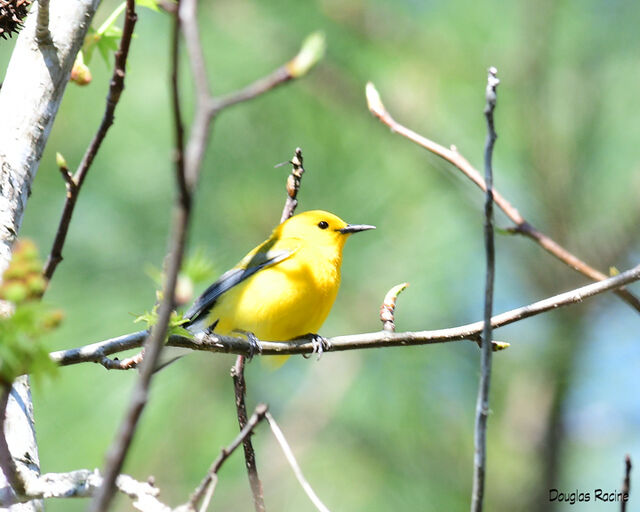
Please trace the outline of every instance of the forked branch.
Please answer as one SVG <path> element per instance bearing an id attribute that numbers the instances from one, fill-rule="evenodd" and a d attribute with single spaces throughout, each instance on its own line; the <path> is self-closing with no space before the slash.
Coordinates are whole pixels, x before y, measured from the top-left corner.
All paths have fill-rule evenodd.
<path id="1" fill-rule="evenodd" d="M 481 175 L 453 146 L 449 149 L 411 130 L 398 122 L 392 117 L 383 104 L 379 94 L 372 83 L 367 83 L 366 93 L 369 110 L 383 123 L 393 131 L 442 158 L 455 166 L 481 189 L 486 192 L 485 182 Z M 494 188 L 493 193 L 494 202 L 515 224 L 512 230 L 515 233 L 524 235 L 534 241 L 553 256 L 572 268 L 595 281 L 600 281 L 609 277 L 583 261 L 536 228 L 523 217 L 519 212 L 499 191 Z M 622 287 L 614 292 L 640 313 L 640 299 Z"/>

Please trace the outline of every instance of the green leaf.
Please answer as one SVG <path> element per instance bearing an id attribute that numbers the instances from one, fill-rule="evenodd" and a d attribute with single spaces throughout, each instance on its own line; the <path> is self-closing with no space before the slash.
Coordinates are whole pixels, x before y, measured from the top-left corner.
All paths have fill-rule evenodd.
<path id="1" fill-rule="evenodd" d="M 46 318 L 49 313 L 48 308 L 39 302 L 32 302 L 17 307 L 12 316 L 0 318 L 0 380 L 8 383 L 13 381 L 17 376 L 27 373 L 31 374 L 35 380 L 45 376 L 51 376 L 56 373 L 57 367 L 50 358 L 48 349 L 41 339 L 43 334 L 50 330 Z"/>

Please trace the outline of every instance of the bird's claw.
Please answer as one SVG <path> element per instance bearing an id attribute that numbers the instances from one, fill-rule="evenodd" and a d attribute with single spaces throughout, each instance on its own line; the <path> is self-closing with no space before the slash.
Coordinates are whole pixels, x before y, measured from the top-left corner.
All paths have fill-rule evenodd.
<path id="1" fill-rule="evenodd" d="M 327 339 L 322 336 L 318 334 L 312 333 L 308 333 L 305 337 L 310 339 L 312 344 L 313 350 L 311 354 L 303 354 L 303 357 L 306 359 L 310 358 L 313 354 L 317 354 L 317 362 L 321 359 L 323 352 L 331 350 L 331 343 Z"/>
<path id="2" fill-rule="evenodd" d="M 260 343 L 258 338 L 252 332 L 241 330 L 235 330 L 234 332 L 240 333 L 246 337 L 249 344 L 249 350 L 247 356 L 247 361 L 251 361 L 253 357 L 257 354 L 262 354 L 262 347 Z"/>

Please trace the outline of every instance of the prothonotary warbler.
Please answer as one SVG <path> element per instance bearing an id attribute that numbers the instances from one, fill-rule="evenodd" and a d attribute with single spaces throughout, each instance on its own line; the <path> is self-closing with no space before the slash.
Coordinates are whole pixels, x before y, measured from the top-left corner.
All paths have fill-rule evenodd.
<path id="1" fill-rule="evenodd" d="M 243 332 L 263 340 L 276 341 L 286 341 L 318 332 L 330 312 L 338 291 L 341 278 L 342 253 L 345 242 L 351 234 L 376 228 L 369 225 L 353 225 L 326 211 L 314 210 L 295 215 L 275 228 L 269 238 L 250 252 L 233 268 L 225 273 L 201 295 L 184 315 L 190 321 L 184 326 L 194 334 L 209 330 L 219 334 L 232 335 Z"/>

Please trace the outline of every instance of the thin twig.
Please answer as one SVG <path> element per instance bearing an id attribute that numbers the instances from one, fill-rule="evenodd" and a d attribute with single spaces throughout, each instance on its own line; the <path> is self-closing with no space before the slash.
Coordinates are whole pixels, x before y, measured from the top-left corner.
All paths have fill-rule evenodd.
<path id="1" fill-rule="evenodd" d="M 461 171 L 482 190 L 486 190 L 485 182 L 481 175 L 457 150 L 454 146 L 448 149 L 433 141 L 413 131 L 394 120 L 386 109 L 377 91 L 372 83 L 368 83 L 366 89 L 367 100 L 369 109 L 379 120 L 393 131 L 451 163 Z M 521 216 L 518 210 L 494 188 L 493 193 L 493 200 L 503 212 L 514 222 L 515 226 L 512 231 L 530 238 L 555 257 L 575 270 L 595 281 L 605 280 L 608 276 L 592 267 L 583 261 L 536 228 Z M 640 312 L 640 299 L 627 290 L 622 288 L 614 292 L 631 306 Z"/>
<path id="2" fill-rule="evenodd" d="M 304 173 L 302 152 L 300 148 L 296 148 L 294 155 L 291 161 L 292 170 L 287 181 L 287 197 L 281 217 L 280 223 L 284 222 L 293 215 L 298 203 L 296 198 L 300 187 L 302 174 Z M 254 507 L 257 512 L 263 512 L 265 508 L 262 484 L 258 475 L 254 449 L 250 437 L 248 435 L 243 441 L 243 446 L 246 467 L 254 501 Z M 241 430 L 245 429 L 247 422 L 247 415 L 245 399 L 246 393 L 246 383 L 244 375 L 245 361 L 245 355 L 238 355 L 235 363 L 231 370 L 233 380 L 238 423 Z"/>
<path id="3" fill-rule="evenodd" d="M 142 351 L 137 354 L 133 356 L 120 360 L 116 358 L 112 359 L 106 356 L 104 356 L 97 361 L 108 370 L 128 370 L 136 368 L 140 365 L 143 359 L 144 355 L 144 351 Z"/>
<path id="4" fill-rule="evenodd" d="M 471 504 L 471 512 L 481 512 L 483 507 L 486 467 L 486 434 L 489 411 L 489 398 L 491 374 L 492 350 L 490 342 L 492 338 L 491 316 L 492 317 L 495 271 L 495 256 L 493 218 L 493 185 L 492 162 L 493 149 L 497 136 L 495 131 L 493 114 L 496 104 L 496 89 L 499 83 L 496 68 L 491 67 L 488 72 L 488 81 L 486 89 L 486 104 L 484 112 L 487 123 L 487 135 L 485 147 L 485 180 L 486 186 L 484 234 L 486 257 L 486 270 L 484 304 L 484 318 L 482 334 L 481 355 L 481 374 L 476 407 L 475 434 L 474 438 L 475 446 L 472 499 Z"/>
<path id="5" fill-rule="evenodd" d="M 5 429 L 6 410 L 12 387 L 10 383 L 2 383 L 0 393 L 0 468 L 4 474 L 8 482 L 17 496 L 25 494 L 25 483 L 18 470 L 7 443 Z"/>
<path id="6" fill-rule="evenodd" d="M 327 339 L 327 352 L 387 347 L 397 347 L 423 345 L 452 342 L 467 340 L 479 342 L 484 324 L 484 320 L 469 324 L 445 329 L 394 333 L 382 331 L 340 336 Z M 625 285 L 640 280 L 640 265 L 601 282 L 594 283 L 566 292 L 493 316 L 490 325 L 495 329 L 562 307 L 580 303 L 589 298 Z M 95 362 L 105 355 L 114 354 L 124 350 L 141 346 L 147 335 L 147 331 L 140 331 L 135 333 L 72 349 L 50 353 L 51 358 L 58 364 L 63 366 L 88 362 Z M 174 335 L 170 336 L 167 345 L 205 351 L 249 355 L 253 350 L 252 346 L 246 339 L 213 334 L 197 338 L 190 338 Z M 283 355 L 310 354 L 314 352 L 314 346 L 309 339 L 300 339 L 287 342 L 260 340 L 261 355 Z M 494 340 L 494 349 L 499 348 Z"/>
<path id="7" fill-rule="evenodd" d="M 291 217 L 294 213 L 298 203 L 297 199 L 297 195 L 300 188 L 302 176 L 305 171 L 303 165 L 303 157 L 301 148 L 297 147 L 295 150 L 294 156 L 290 162 L 292 166 L 292 170 L 287 180 L 286 184 L 287 196 L 281 217 L 280 222 L 281 224 Z"/>
<path id="8" fill-rule="evenodd" d="M 265 508 L 262 484 L 258 475 L 254 449 L 249 434 L 242 439 L 246 466 L 256 512 L 264 512 Z M 246 384 L 244 376 L 245 360 L 245 356 L 239 354 L 231 371 L 234 387 L 235 401 L 239 426 L 242 432 L 248 426 L 245 398 L 246 394 Z"/>
<path id="9" fill-rule="evenodd" d="M 234 440 L 227 447 L 222 449 L 219 455 L 212 464 L 206 476 L 193 493 L 188 503 L 194 510 L 207 491 L 214 483 L 215 478 L 219 470 L 227 459 L 238 447 L 244 440 L 250 436 L 257 425 L 264 419 L 268 409 L 265 404 L 259 404 L 255 409 L 251 417 Z"/>
<path id="10" fill-rule="evenodd" d="M 621 506 L 621 512 L 626 512 L 627 508 L 627 502 L 629 501 L 630 493 L 630 476 L 632 467 L 631 458 L 628 453 L 625 457 L 625 475 L 623 481 L 622 491 Z"/>
<path id="11" fill-rule="evenodd" d="M 235 104 L 249 100 L 261 95 L 278 86 L 286 83 L 293 78 L 286 66 L 281 66 L 265 77 L 259 79 L 242 89 L 213 99 L 210 105 L 210 113 L 214 116 L 221 111 Z"/>
<path id="12" fill-rule="evenodd" d="M 36 40 L 39 46 L 48 46 L 53 44 L 49 27 L 49 0 L 38 0 L 37 26 L 36 27 Z"/>
<path id="13" fill-rule="evenodd" d="M 171 88 L 171 99 L 173 114 L 173 118 L 174 134 L 176 142 L 175 160 L 176 178 L 180 198 L 188 197 L 190 193 L 185 171 L 184 150 L 184 126 L 180 102 L 179 79 L 179 48 L 180 30 L 179 3 L 173 13 L 173 25 L 171 45 L 171 60 L 173 64 L 171 70 L 170 78 Z"/>
<path id="14" fill-rule="evenodd" d="M 395 324 L 395 311 L 397 299 L 400 293 L 406 289 L 410 284 L 405 282 L 391 288 L 384 297 L 380 310 L 380 319 L 383 325 L 383 330 L 389 332 L 395 332 L 396 327 Z"/>
<path id="15" fill-rule="evenodd" d="M 318 510 L 322 512 L 329 512 L 329 510 L 318 497 L 304 476 L 284 435 L 272 416 L 269 412 L 266 412 L 266 417 L 269 424 L 275 437 L 278 442 L 298 481 L 307 495 Z"/>
<path id="16" fill-rule="evenodd" d="M 141 365 L 140 374 L 133 391 L 126 414 L 114 441 L 108 451 L 103 484 L 90 507 L 93 512 L 106 512 L 114 495 L 116 478 L 120 473 L 137 427 L 139 420 L 146 405 L 152 376 L 164 344 L 169 322 L 174 306 L 174 300 L 177 278 L 182 262 L 191 210 L 191 197 L 188 190 L 180 188 L 174 211 L 172 230 L 168 252 L 167 276 L 163 291 L 163 298 L 159 306 L 157 323 L 153 327 L 145 346 L 145 354 Z M 179 182 L 184 179 L 185 170 L 184 165 L 182 141 L 177 137 L 176 146 L 176 172 Z M 176 51 L 172 60 L 173 70 L 178 67 Z M 127 11 L 133 8 L 134 0 L 127 0 Z M 179 31 L 179 23 L 174 23 L 174 31 Z M 174 34 L 174 44 L 177 44 L 177 35 Z"/>
<path id="17" fill-rule="evenodd" d="M 67 195 L 56 235 L 49 255 L 42 273 L 46 280 L 50 281 L 58 265 L 62 260 L 62 250 L 65 243 L 69 227 L 79 192 L 95 157 L 110 127 L 113 123 L 115 110 L 124 87 L 126 64 L 135 24 L 137 20 L 135 9 L 135 1 L 127 0 L 124 24 L 119 48 L 115 54 L 115 64 L 106 101 L 106 107 L 101 123 L 82 160 L 72 180 L 74 186 L 70 188 L 68 179 L 64 177 L 67 184 Z"/>

